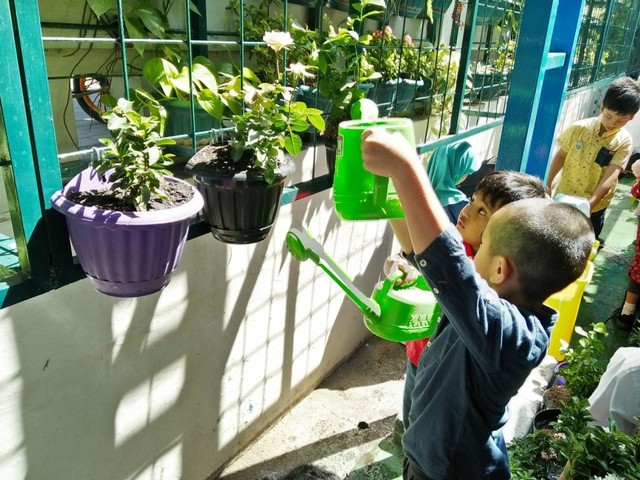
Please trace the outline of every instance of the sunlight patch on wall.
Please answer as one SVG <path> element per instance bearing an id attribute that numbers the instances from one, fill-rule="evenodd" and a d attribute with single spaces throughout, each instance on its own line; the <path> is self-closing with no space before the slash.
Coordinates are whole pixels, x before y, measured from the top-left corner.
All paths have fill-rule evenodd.
<path id="1" fill-rule="evenodd" d="M 115 445 L 120 446 L 166 412 L 176 404 L 185 382 L 186 368 L 186 358 L 183 357 L 157 373 L 125 394 L 119 404 L 115 416 Z"/>
<path id="2" fill-rule="evenodd" d="M 126 480 L 146 480 L 169 479 L 177 479 L 182 478 L 182 443 L 177 443 L 177 444 L 154 461 L 154 462 L 141 472 L 130 477 Z"/>
<path id="3" fill-rule="evenodd" d="M 2 441 L 0 441 L 0 478 L 27 478 L 27 460 L 24 445 L 24 434 L 21 415 L 21 403 L 23 386 L 16 340 L 10 318 L 0 320 L 0 350 L 3 354 L 3 360 L 0 364 L 0 389 L 5 399 L 0 410 L 0 425 L 2 425 Z"/>

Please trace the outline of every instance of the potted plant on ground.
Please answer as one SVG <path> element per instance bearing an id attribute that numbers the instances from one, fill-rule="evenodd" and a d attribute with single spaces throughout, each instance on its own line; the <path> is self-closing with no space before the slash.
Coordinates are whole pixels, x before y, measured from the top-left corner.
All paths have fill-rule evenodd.
<path id="1" fill-rule="evenodd" d="M 295 168 L 293 161 L 284 154 L 297 155 L 301 150 L 303 144 L 299 134 L 312 125 L 322 132 L 325 126 L 321 111 L 294 100 L 292 87 L 276 83 L 264 83 L 249 69 L 245 68 L 242 73 L 221 86 L 221 96 L 231 113 L 231 126 L 227 141 L 221 144 L 206 146 L 190 159 L 185 169 L 195 177 L 196 185 L 205 198 L 204 215 L 214 237 L 226 243 L 237 244 L 255 243 L 264 239 L 269 233 L 276 217 L 285 179 Z M 277 54 L 292 43 L 291 36 L 283 32 L 267 32 L 264 39 Z M 293 64 L 286 70 L 296 78 L 310 75 L 303 64 Z M 240 101 L 245 104 L 242 110 Z M 278 76 L 282 79 L 283 71 Z"/>
<path id="2" fill-rule="evenodd" d="M 565 436 L 565 441 L 560 443 L 560 451 L 567 464 L 559 478 L 559 480 L 587 480 L 595 478 L 603 478 L 611 475 L 626 479 L 640 479 L 640 463 L 638 459 L 640 452 L 640 440 L 638 436 L 632 437 L 616 429 L 615 422 L 611 421 L 607 429 L 594 423 L 588 409 L 588 400 L 582 399 L 566 405 L 563 409 L 555 427 L 557 432 Z"/>
<path id="3" fill-rule="evenodd" d="M 188 183 L 172 177 L 166 168 L 171 162 L 171 154 L 163 154 L 163 148 L 174 141 L 160 137 L 162 107 L 149 95 L 139 90 L 136 102 L 120 99 L 106 115 L 108 129 L 115 135 L 115 139 L 101 139 L 106 146 L 104 154 L 94 165 L 78 174 L 66 186 L 51 197 L 53 208 L 65 215 L 70 237 L 81 266 L 97 290 L 108 295 L 123 297 L 135 297 L 157 292 L 166 286 L 181 256 L 186 240 L 191 217 L 199 212 L 203 205 L 202 196 Z M 140 113 L 142 96 L 152 112 L 147 117 Z"/>
<path id="4" fill-rule="evenodd" d="M 606 367 L 603 363 L 602 355 L 604 351 L 604 346 L 600 337 L 607 337 L 606 325 L 602 323 L 594 323 L 589 333 L 580 327 L 575 327 L 575 333 L 582 337 L 574 348 L 569 346 L 566 341 L 561 340 L 562 346 L 560 350 L 565 356 L 566 365 L 562 368 L 561 373 L 565 380 L 567 386 L 571 391 L 572 395 L 582 398 L 588 398 L 595 389 Z"/>

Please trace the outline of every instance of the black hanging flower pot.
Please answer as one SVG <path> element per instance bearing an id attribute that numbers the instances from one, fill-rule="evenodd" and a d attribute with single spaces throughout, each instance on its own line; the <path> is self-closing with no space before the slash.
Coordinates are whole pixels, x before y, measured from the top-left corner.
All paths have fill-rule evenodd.
<path id="1" fill-rule="evenodd" d="M 204 199 L 204 217 L 213 235 L 217 240 L 230 244 L 247 244 L 259 242 L 267 237 L 276 219 L 286 176 L 295 171 L 295 164 L 288 156 L 276 172 L 276 180 L 272 183 L 268 183 L 260 170 L 248 168 L 239 171 L 229 168 L 229 161 L 221 159 L 227 155 L 229 148 L 225 145 L 210 145 L 197 152 L 186 165 L 186 169 L 194 178 L 196 187 Z"/>

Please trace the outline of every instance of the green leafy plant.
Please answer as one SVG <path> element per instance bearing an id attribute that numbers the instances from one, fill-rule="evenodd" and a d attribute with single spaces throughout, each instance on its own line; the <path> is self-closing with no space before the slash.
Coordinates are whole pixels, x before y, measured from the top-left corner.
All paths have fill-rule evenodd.
<path id="1" fill-rule="evenodd" d="M 282 0 L 261 0 L 254 4 L 245 3 L 243 9 L 243 29 L 240 28 L 240 0 L 231 0 L 228 7 L 238 16 L 238 32 L 244 32 L 244 40 L 258 43 L 247 50 L 249 60 L 253 62 L 252 68 L 263 81 L 273 83 L 282 81 L 273 61 L 273 53 L 267 44 L 262 43 L 265 33 L 273 31 L 281 31 L 285 28 L 294 36 L 295 42 L 287 51 L 287 63 L 295 63 L 300 62 L 306 64 L 310 53 L 310 40 L 306 36 L 316 36 L 320 33 L 302 26 L 290 15 L 285 19 Z"/>
<path id="2" fill-rule="evenodd" d="M 324 130 L 325 124 L 321 110 L 309 107 L 303 102 L 295 101 L 294 88 L 277 82 L 264 82 L 252 71 L 246 67 L 237 75 L 224 74 L 228 80 L 220 85 L 218 91 L 219 100 L 224 106 L 222 114 L 216 117 L 221 121 L 230 120 L 232 125 L 227 132 L 230 138 L 231 161 L 236 164 L 229 167 L 241 171 L 247 168 L 261 171 L 266 181 L 272 183 L 276 178 L 276 171 L 284 159 L 284 154 L 297 155 L 302 150 L 302 141 L 300 134 L 312 126 L 320 131 Z M 287 32 L 266 32 L 263 39 L 275 53 L 277 58 L 281 50 L 289 48 L 293 41 Z M 296 83 L 311 75 L 306 66 L 297 62 L 284 70 L 293 78 Z M 277 72 L 281 68 L 276 57 Z"/>
<path id="3" fill-rule="evenodd" d="M 173 5 L 175 0 L 162 0 L 159 9 L 156 2 L 149 0 L 128 0 L 122 2 L 123 12 L 122 11 L 127 36 L 136 39 L 145 39 L 149 38 L 166 39 L 174 37 L 168 33 L 169 28 L 168 15 Z M 87 3 L 99 21 L 110 24 L 117 18 L 117 0 L 87 0 Z M 166 56 L 175 60 L 180 58 L 179 48 L 175 45 L 164 44 L 162 48 Z M 146 44 L 137 41 L 133 46 L 141 56 L 144 52 Z M 198 11 L 194 4 L 190 2 L 191 11 Z"/>
<path id="4" fill-rule="evenodd" d="M 121 192 L 124 200 L 133 210 L 146 211 L 151 198 L 154 194 L 162 198 L 168 197 L 162 189 L 166 182 L 165 175 L 172 175 L 166 168 L 172 163 L 172 155 L 163 153 L 163 146 L 175 144 L 174 140 L 162 138 L 160 133 L 162 128 L 162 107 L 144 91 L 136 91 L 136 100 L 130 101 L 121 97 L 109 112 L 104 113 L 108 128 L 114 135 L 114 139 L 104 138 L 100 140 L 106 147 L 104 154 L 94 165 L 99 174 L 104 174 L 113 170 L 109 177 L 113 184 L 110 189 Z M 143 105 L 139 98 L 144 98 L 144 103 L 152 112 L 147 116 L 140 113 Z"/>
<path id="5" fill-rule="evenodd" d="M 514 62 L 515 49 L 516 45 L 515 40 L 511 39 L 506 42 L 501 42 L 498 47 L 497 51 L 497 55 L 493 63 L 493 68 L 498 71 L 505 73 L 511 72 Z"/>
<path id="6" fill-rule="evenodd" d="M 576 399 L 571 403 L 565 405 L 556 424 L 556 430 L 565 435 L 566 439 L 560 446 L 560 452 L 567 461 L 563 475 L 568 480 L 587 480 L 599 476 L 614 474 L 621 475 L 626 479 L 640 479 L 640 464 L 638 460 L 640 445 L 638 438 L 629 436 L 618 430 L 612 421 L 607 429 L 595 424 L 588 410 L 588 399 Z"/>
<path id="7" fill-rule="evenodd" d="M 510 462 L 512 480 L 537 480 L 556 477 L 563 469 L 565 462 L 564 458 L 560 455 L 560 450 L 565 441 L 565 435 L 549 429 L 541 429 L 513 439 L 507 446 Z"/>
<path id="8" fill-rule="evenodd" d="M 588 333 L 580 327 L 575 327 L 575 333 L 581 336 L 575 348 L 570 347 L 566 342 L 562 342 L 562 346 L 560 352 L 564 354 L 568 365 L 562 368 L 562 375 L 565 377 L 567 386 L 571 389 L 572 395 L 581 398 L 588 398 L 595 389 L 605 369 L 605 365 L 602 364 L 602 354 L 604 350 L 604 346 L 600 338 L 608 335 L 605 323 L 594 323 Z"/>
<path id="9" fill-rule="evenodd" d="M 283 159 L 285 150 L 289 155 L 296 155 L 301 151 L 302 141 L 299 134 L 307 130 L 311 124 L 321 132 L 324 128 L 324 121 L 321 110 L 309 107 L 303 102 L 293 101 L 293 88 L 276 83 L 263 83 L 250 70 L 244 69 L 244 85 L 239 76 L 226 85 L 226 94 L 243 95 L 245 107 L 243 112 L 232 116 L 233 129 L 230 133 L 233 160 L 238 161 L 248 155 L 253 159 L 253 168 L 262 170 L 267 181 L 271 183 L 276 179 L 275 171 Z"/>
<path id="10" fill-rule="evenodd" d="M 422 48 L 414 44 L 410 35 L 404 34 L 401 39 L 393 33 L 392 28 L 388 25 L 381 29 L 370 32 L 370 38 L 368 38 L 370 61 L 376 72 L 380 73 L 383 80 L 390 80 L 400 77 L 408 79 L 423 80 L 430 78 L 434 72 L 435 66 L 435 53 L 432 46 L 429 42 Z"/>
<path id="11" fill-rule="evenodd" d="M 369 60 L 366 49 L 370 36 L 366 35 L 361 37 L 358 31 L 358 27 L 365 19 L 380 13 L 371 8 L 385 8 L 385 2 L 381 0 L 363 0 L 362 2 L 351 4 L 356 12 L 356 17 L 348 17 L 336 27 L 329 23 L 327 35 L 312 56 L 310 64 L 316 69 L 318 77 L 317 86 L 322 96 L 332 104 L 328 117 L 328 124 L 325 136 L 329 138 L 337 138 L 337 126 L 339 122 L 350 118 L 349 110 L 352 104 L 367 95 L 362 85 L 380 77 Z"/>
<path id="12" fill-rule="evenodd" d="M 152 58 L 146 62 L 143 68 L 143 76 L 151 86 L 156 96 L 161 99 L 175 99 L 185 101 L 189 101 L 192 94 L 199 106 L 217 119 L 221 117 L 225 106 L 223 100 L 218 91 L 218 79 L 219 73 L 216 67 L 208 58 L 199 55 L 193 59 L 191 72 L 187 64 L 178 64 L 168 59 L 159 57 Z"/>

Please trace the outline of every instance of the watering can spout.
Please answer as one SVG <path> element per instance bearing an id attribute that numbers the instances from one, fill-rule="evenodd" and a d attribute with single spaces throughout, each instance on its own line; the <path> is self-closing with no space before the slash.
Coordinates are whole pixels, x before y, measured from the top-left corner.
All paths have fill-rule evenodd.
<path id="1" fill-rule="evenodd" d="M 325 271 L 342 289 L 356 304 L 367 317 L 372 317 L 376 318 L 380 316 L 380 305 L 365 295 L 354 285 L 352 280 L 340 267 L 325 251 L 321 244 L 316 241 L 306 230 L 302 231 L 292 227 L 287 234 L 286 239 L 286 243 L 287 247 L 294 258 L 299 261 L 311 260 Z"/>
<path id="2" fill-rule="evenodd" d="M 399 270 L 378 283 L 371 298 L 367 297 L 353 284 L 352 280 L 330 256 L 325 252 L 323 247 L 306 231 L 291 228 L 287 234 L 286 243 L 293 257 L 300 261 L 311 260 L 323 269 L 341 288 L 362 311 L 365 325 L 373 333 L 388 340 L 402 342 L 429 337 L 435 330 L 441 309 L 425 281 L 421 276 L 412 287 L 395 288 L 395 283 L 403 274 Z"/>

